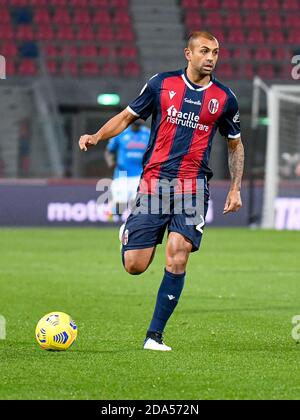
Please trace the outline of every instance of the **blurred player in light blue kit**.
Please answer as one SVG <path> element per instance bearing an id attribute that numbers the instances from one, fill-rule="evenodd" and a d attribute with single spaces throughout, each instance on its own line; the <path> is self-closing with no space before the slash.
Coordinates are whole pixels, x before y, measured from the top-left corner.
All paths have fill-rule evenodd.
<path id="1" fill-rule="evenodd" d="M 107 164 L 111 168 L 115 167 L 114 174 L 114 178 L 111 187 L 112 198 L 111 209 L 112 215 L 121 216 L 126 209 L 129 203 L 135 199 L 143 167 L 143 158 L 148 146 L 150 134 L 150 130 L 144 126 L 138 121 L 137 121 L 118 136 L 110 140 L 107 147 L 105 156 Z"/>

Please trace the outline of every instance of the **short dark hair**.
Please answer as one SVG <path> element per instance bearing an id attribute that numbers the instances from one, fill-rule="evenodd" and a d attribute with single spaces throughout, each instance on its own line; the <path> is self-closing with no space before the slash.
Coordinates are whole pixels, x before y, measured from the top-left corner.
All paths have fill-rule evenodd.
<path id="1" fill-rule="evenodd" d="M 213 40 L 218 41 L 216 37 L 211 33 L 207 31 L 193 31 L 189 36 L 187 42 L 187 47 L 189 48 L 193 42 L 194 41 L 200 37 L 213 41 Z"/>

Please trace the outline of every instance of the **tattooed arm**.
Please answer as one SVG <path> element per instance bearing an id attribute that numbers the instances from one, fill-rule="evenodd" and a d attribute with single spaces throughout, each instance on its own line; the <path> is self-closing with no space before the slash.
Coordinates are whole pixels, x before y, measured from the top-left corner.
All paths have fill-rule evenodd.
<path id="1" fill-rule="evenodd" d="M 230 190 L 227 197 L 223 213 L 224 214 L 231 212 L 236 212 L 242 207 L 242 203 L 240 191 L 244 167 L 244 147 L 242 142 L 240 137 L 236 139 L 228 139 L 228 157 L 229 169 L 231 176 L 231 181 Z"/>

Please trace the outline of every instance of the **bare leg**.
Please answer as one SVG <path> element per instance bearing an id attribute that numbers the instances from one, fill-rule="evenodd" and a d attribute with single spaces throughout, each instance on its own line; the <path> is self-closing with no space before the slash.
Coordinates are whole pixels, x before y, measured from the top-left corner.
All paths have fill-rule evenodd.
<path id="1" fill-rule="evenodd" d="M 128 273 L 133 275 L 137 275 L 141 274 L 146 271 L 149 266 L 152 262 L 156 251 L 156 247 L 151 247 L 151 248 L 132 250 L 125 251 L 124 258 L 125 265 L 125 269 Z"/>
<path id="2" fill-rule="evenodd" d="M 175 274 L 181 274 L 185 272 L 190 253 L 192 249 L 192 245 L 190 241 L 180 234 L 176 232 L 170 232 L 168 239 L 166 250 L 166 268 L 168 272 Z"/>

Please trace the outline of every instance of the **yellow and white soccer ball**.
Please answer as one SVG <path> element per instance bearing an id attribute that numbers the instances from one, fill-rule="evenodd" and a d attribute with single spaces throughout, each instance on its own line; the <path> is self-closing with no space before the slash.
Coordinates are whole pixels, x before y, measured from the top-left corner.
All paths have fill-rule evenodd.
<path id="1" fill-rule="evenodd" d="M 37 324 L 35 333 L 37 341 L 41 348 L 48 350 L 66 350 L 73 344 L 77 337 L 77 328 L 76 324 L 69 315 L 61 312 L 51 312 L 43 317 Z"/>

